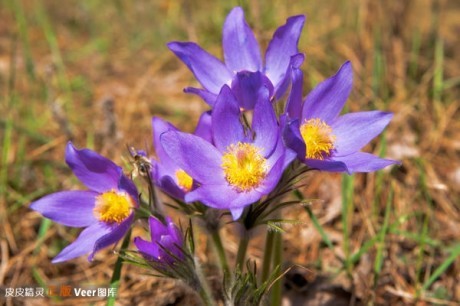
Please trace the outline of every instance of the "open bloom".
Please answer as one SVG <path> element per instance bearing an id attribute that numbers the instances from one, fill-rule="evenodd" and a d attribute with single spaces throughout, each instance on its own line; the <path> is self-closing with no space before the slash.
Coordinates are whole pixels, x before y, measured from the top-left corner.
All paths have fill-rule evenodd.
<path id="1" fill-rule="evenodd" d="M 176 127 L 160 118 L 154 116 L 152 120 L 153 132 L 153 138 L 157 159 L 152 161 L 153 167 L 153 181 L 159 188 L 171 196 L 183 200 L 186 193 L 192 190 L 195 186 L 193 179 L 190 175 L 179 166 L 175 160 L 171 159 L 165 151 L 160 143 L 160 136 L 167 131 L 178 131 Z M 194 134 L 202 138 L 207 141 L 212 142 L 211 127 L 211 116 L 208 112 L 204 112 L 201 116 L 196 128 Z"/>
<path id="2" fill-rule="evenodd" d="M 184 255 L 181 249 L 183 246 L 183 239 L 180 231 L 176 225 L 172 221 L 168 216 L 166 220 L 165 224 L 154 217 L 150 217 L 149 222 L 151 241 L 147 241 L 139 237 L 134 238 L 134 243 L 145 259 L 162 263 L 172 263 L 179 259 L 183 258 Z"/>
<path id="3" fill-rule="evenodd" d="M 64 225 L 74 227 L 85 227 L 77 239 L 65 248 L 53 259 L 54 263 L 61 262 L 90 253 L 89 258 L 90 262 L 96 252 L 120 240 L 131 226 L 134 215 L 134 209 L 138 207 L 138 192 L 133 182 L 124 175 L 121 168 L 111 161 L 88 149 L 77 150 L 70 141 L 66 148 L 66 162 L 77 177 L 90 190 L 80 191 L 64 191 L 51 194 L 32 203 L 30 208 L 40 213 L 45 217 Z"/>
<path id="4" fill-rule="evenodd" d="M 287 122 L 283 135 L 286 145 L 297 152 L 298 158 L 312 168 L 328 171 L 353 173 L 358 172 L 371 172 L 399 162 L 380 158 L 368 153 L 359 152 L 368 142 L 381 133 L 390 121 L 393 115 L 387 112 L 373 111 L 351 113 L 339 116 L 352 88 L 352 68 L 350 62 L 346 62 L 335 75 L 316 86 L 305 99 L 302 106 L 302 72 L 297 69 L 293 69 L 293 85 L 286 109 Z"/>
<path id="5" fill-rule="evenodd" d="M 270 97 L 274 94 L 278 98 L 286 91 L 290 78 L 290 67 L 291 57 L 298 55 L 297 45 L 305 19 L 305 16 L 294 16 L 287 19 L 286 24 L 276 30 L 265 54 L 265 65 L 263 62 L 258 42 L 245 20 L 243 11 L 241 7 L 235 7 L 228 15 L 223 27 L 223 49 L 225 64 L 193 42 L 171 42 L 167 45 L 188 67 L 194 74 L 205 90 L 194 88 L 186 88 L 185 91 L 200 95 L 209 105 L 213 106 L 217 96 L 224 84 L 230 85 L 238 99 L 241 107 L 247 109 L 253 109 L 258 96 L 264 88 L 268 88 Z"/>
<path id="6" fill-rule="evenodd" d="M 245 129 L 240 120 L 240 109 L 237 100 L 229 87 L 225 85 L 218 97 L 212 113 L 212 121 L 211 126 L 214 146 L 210 143 L 197 136 L 176 131 L 170 131 L 161 135 L 161 142 L 164 150 L 174 161 L 196 181 L 198 187 L 185 195 L 186 202 L 201 201 L 206 205 L 214 208 L 230 210 L 235 220 L 240 217 L 245 207 L 255 202 L 274 189 L 279 180 L 284 169 L 295 156 L 293 152 L 287 152 L 281 140 L 279 129 L 275 114 L 269 99 L 267 89 L 255 106 L 251 129 Z"/>

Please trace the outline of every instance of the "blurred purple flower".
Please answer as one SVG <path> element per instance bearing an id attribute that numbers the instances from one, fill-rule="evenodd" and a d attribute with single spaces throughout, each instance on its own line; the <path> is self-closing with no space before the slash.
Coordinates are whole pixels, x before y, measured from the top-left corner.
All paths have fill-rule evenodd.
<path id="1" fill-rule="evenodd" d="M 159 188 L 171 196 L 183 200 L 186 193 L 192 190 L 195 186 L 192 178 L 189 174 L 179 167 L 176 161 L 170 158 L 163 148 L 160 142 L 160 135 L 168 131 L 178 131 L 176 127 L 160 118 L 155 117 L 152 119 L 153 133 L 153 140 L 157 158 L 158 159 L 151 161 L 154 166 L 153 175 L 153 181 Z M 196 128 L 194 134 L 202 138 L 207 141 L 212 142 L 211 129 L 211 116 L 209 112 L 205 112 L 201 116 Z"/>
<path id="2" fill-rule="evenodd" d="M 335 75 L 317 85 L 304 100 L 302 105 L 302 89 L 303 75 L 299 69 L 293 69 L 292 88 L 287 105 L 285 119 L 287 123 L 284 129 L 283 136 L 286 145 L 297 152 L 298 158 L 310 167 L 325 171 L 354 173 L 355 172 L 368 172 L 375 171 L 390 165 L 400 163 L 397 161 L 379 158 L 369 153 L 359 152 L 368 142 L 381 133 L 393 117 L 392 113 L 377 111 L 359 112 L 339 115 L 352 89 L 352 68 L 350 62 L 346 62 Z"/>
<path id="3" fill-rule="evenodd" d="M 208 206 L 219 209 L 229 209 L 235 220 L 240 217 L 245 207 L 257 201 L 263 196 L 272 191 L 278 182 L 284 169 L 295 157 L 295 153 L 286 150 L 282 142 L 276 117 L 268 95 L 268 89 L 265 94 L 260 96 L 255 106 L 251 129 L 245 129 L 240 121 L 240 109 L 237 100 L 229 87 L 225 85 L 218 97 L 212 113 L 212 121 L 211 126 L 214 146 L 210 143 L 197 136 L 172 130 L 161 135 L 161 143 L 166 153 L 183 169 L 195 179 L 198 187 L 185 195 L 186 202 L 200 201 Z"/>
<path id="4" fill-rule="evenodd" d="M 82 191 L 63 191 L 48 195 L 32 203 L 30 208 L 40 213 L 45 217 L 64 225 L 74 227 L 86 227 L 75 241 L 65 248 L 53 259 L 53 263 L 61 262 L 78 257 L 85 254 L 90 253 L 88 258 L 90 262 L 96 252 L 120 240 L 131 226 L 134 215 L 134 211 L 138 206 L 138 192 L 133 182 L 124 175 L 121 168 L 111 161 L 88 149 L 77 150 L 70 141 L 66 148 L 66 162 L 77 177 L 90 190 Z"/>
<path id="5" fill-rule="evenodd" d="M 169 217 L 166 217 L 166 225 L 154 217 L 150 217 L 149 222 L 151 241 L 147 241 L 139 237 L 134 238 L 134 243 L 137 248 L 145 259 L 156 262 L 172 264 L 178 259 L 182 259 L 184 255 L 182 249 L 184 242 L 180 231 L 177 226 L 173 223 Z"/>
<path id="6" fill-rule="evenodd" d="M 279 98 L 285 93 L 290 81 L 290 70 L 291 56 L 296 62 L 303 61 L 303 55 L 298 53 L 297 45 L 306 17 L 301 15 L 288 18 L 285 24 L 276 30 L 266 52 L 264 65 L 261 54 L 259 44 L 244 18 L 244 13 L 241 7 L 235 7 L 228 15 L 223 27 L 223 49 L 225 64 L 193 42 L 170 42 L 168 46 L 188 67 L 205 89 L 188 88 L 184 90 L 201 96 L 209 105 L 213 106 L 223 85 L 230 85 L 243 109 L 253 109 L 258 96 L 265 87 L 269 89 L 269 96 Z"/>

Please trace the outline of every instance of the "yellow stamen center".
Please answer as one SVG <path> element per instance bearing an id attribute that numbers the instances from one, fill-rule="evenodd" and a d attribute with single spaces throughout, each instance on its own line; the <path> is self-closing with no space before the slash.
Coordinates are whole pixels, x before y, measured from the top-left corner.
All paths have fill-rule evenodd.
<path id="1" fill-rule="evenodd" d="M 332 133 L 332 128 L 323 121 L 317 118 L 306 120 L 300 127 L 300 132 L 306 146 L 306 158 L 323 160 L 326 157 L 330 156 L 331 152 L 334 148 L 335 137 Z"/>
<path id="2" fill-rule="evenodd" d="M 101 221 L 108 223 L 120 223 L 128 217 L 131 213 L 131 209 L 135 206 L 133 200 L 130 195 L 123 192 L 118 192 L 113 190 L 101 194 L 96 197 L 96 203 L 95 207 L 93 211 L 96 218 Z"/>
<path id="3" fill-rule="evenodd" d="M 192 188 L 193 184 L 193 178 L 184 171 L 185 170 L 180 169 L 175 172 L 175 173 L 178 184 L 185 192 L 189 192 Z"/>
<path id="4" fill-rule="evenodd" d="M 228 147 L 226 152 L 222 158 L 222 166 L 226 179 L 230 185 L 240 192 L 247 192 L 259 186 L 266 175 L 266 159 L 261 154 L 259 148 L 258 148 L 251 144 L 238 142 L 237 144 L 233 144 Z"/>

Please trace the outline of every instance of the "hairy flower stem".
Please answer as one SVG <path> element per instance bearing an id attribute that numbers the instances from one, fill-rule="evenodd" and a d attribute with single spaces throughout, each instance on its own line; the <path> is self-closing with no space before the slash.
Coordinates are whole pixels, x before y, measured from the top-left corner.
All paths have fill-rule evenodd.
<path id="1" fill-rule="evenodd" d="M 249 242 L 249 236 L 247 231 L 245 231 L 242 236 L 240 241 L 238 250 L 237 254 L 236 263 L 236 268 L 238 268 L 238 266 L 240 270 L 243 271 L 246 254 Z"/>
<path id="2" fill-rule="evenodd" d="M 210 295 L 209 290 L 206 289 L 202 287 L 200 287 L 198 291 L 199 294 L 203 302 L 203 305 L 209 306 L 213 306 L 215 305 L 211 296 Z"/>
<path id="3" fill-rule="evenodd" d="M 221 238 L 218 229 L 215 230 L 211 231 L 211 235 L 214 245 L 216 251 L 218 256 L 221 268 L 223 271 L 224 275 L 230 276 L 230 272 L 227 260 L 225 251 L 223 247 Z"/>
<path id="4" fill-rule="evenodd" d="M 273 269 L 280 267 L 281 269 L 282 261 L 282 249 L 283 245 L 282 240 L 282 233 L 280 232 L 274 232 L 273 245 Z M 271 305 L 281 305 L 282 295 L 282 279 L 278 279 L 273 285 L 271 295 Z"/>
<path id="5" fill-rule="evenodd" d="M 207 282 L 203 274 L 200 264 L 195 260 L 195 272 L 198 279 L 198 284 L 193 288 L 197 291 L 203 302 L 203 305 L 210 306 L 214 306 L 215 304 L 214 300 Z"/>
<path id="6" fill-rule="evenodd" d="M 273 245 L 274 241 L 275 233 L 273 230 L 269 230 L 266 236 L 265 246 L 264 250 L 265 250 L 264 254 L 262 270 L 261 283 L 265 282 L 269 278 L 271 270 L 272 265 L 271 265 L 273 249 Z"/>

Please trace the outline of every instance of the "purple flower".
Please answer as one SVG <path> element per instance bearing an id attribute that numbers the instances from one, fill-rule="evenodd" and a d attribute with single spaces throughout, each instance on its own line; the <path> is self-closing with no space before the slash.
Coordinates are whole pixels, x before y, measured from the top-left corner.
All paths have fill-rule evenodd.
<path id="1" fill-rule="evenodd" d="M 290 81 L 290 67 L 291 57 L 303 60 L 303 55 L 298 53 L 297 46 L 301 31 L 305 20 L 304 16 L 294 16 L 287 19 L 286 24 L 276 30 L 265 54 L 265 65 L 263 62 L 259 46 L 254 35 L 245 20 L 243 11 L 241 7 L 234 7 L 226 18 L 223 29 L 223 49 L 225 64 L 215 57 L 204 50 L 194 42 L 170 42 L 168 46 L 188 67 L 194 74 L 205 90 L 194 88 L 186 88 L 185 91 L 200 95 L 209 105 L 214 106 L 217 95 L 225 84 L 231 86 L 242 108 L 253 109 L 258 95 L 268 87 L 270 98 L 274 94 L 278 98 L 284 94 Z"/>
<path id="2" fill-rule="evenodd" d="M 286 109 L 287 121 L 283 134 L 286 145 L 297 152 L 298 158 L 312 168 L 328 171 L 353 173 L 358 172 L 371 172 L 399 162 L 397 161 L 379 158 L 369 153 L 359 152 L 368 142 L 381 133 L 390 121 L 393 115 L 387 112 L 376 111 L 360 112 L 339 115 L 352 89 L 352 68 L 350 62 L 346 62 L 335 75 L 319 84 L 314 88 L 302 103 L 302 71 L 293 68 L 293 85 Z"/>
<path id="3" fill-rule="evenodd" d="M 134 243 L 145 259 L 157 262 L 169 263 L 170 264 L 174 262 L 178 259 L 182 259 L 184 255 L 182 250 L 183 240 L 181 233 L 177 226 L 173 223 L 169 217 L 166 218 L 166 225 L 154 217 L 150 217 L 149 222 L 151 241 L 146 241 L 139 237 L 134 238 Z"/>
<path id="4" fill-rule="evenodd" d="M 53 259 L 53 263 L 61 262 L 78 257 L 85 254 L 90 253 L 89 258 L 90 262 L 96 252 L 120 240 L 131 226 L 134 215 L 134 211 L 138 206 L 138 193 L 134 183 L 124 175 L 121 168 L 111 161 L 88 149 L 77 150 L 70 141 L 66 148 L 66 162 L 77 177 L 90 190 L 82 191 L 63 191 L 48 195 L 32 203 L 30 208 L 40 213 L 45 217 L 64 225 L 74 227 L 85 227 L 77 239 L 65 248 Z"/>
<path id="5" fill-rule="evenodd" d="M 171 124 L 157 117 L 153 117 L 152 122 L 154 139 L 153 140 L 156 152 L 157 160 L 153 160 L 152 164 L 154 165 L 153 180 L 157 186 L 172 197 L 183 200 L 186 193 L 190 191 L 195 187 L 193 179 L 189 174 L 179 167 L 176 161 L 170 158 L 163 148 L 160 142 L 160 135 L 168 131 L 177 131 L 177 129 Z M 202 113 L 194 134 L 202 138 L 207 141 L 212 142 L 211 127 L 211 116 L 209 112 Z"/>
<path id="6" fill-rule="evenodd" d="M 197 182 L 198 187 L 185 195 L 185 202 L 201 201 L 206 205 L 214 208 L 230 210 L 235 220 L 241 216 L 244 207 L 253 203 L 273 190 L 279 180 L 284 169 L 296 155 L 292 152 L 286 150 L 281 140 L 279 129 L 275 114 L 268 95 L 268 90 L 261 96 L 255 106 L 251 130 L 245 129 L 240 122 L 240 109 L 237 100 L 229 87 L 225 85 L 218 97 L 212 113 L 212 122 L 211 126 L 214 146 L 210 143 L 197 136 L 175 131 L 170 131 L 162 134 L 161 141 L 163 148 L 168 155 Z"/>

